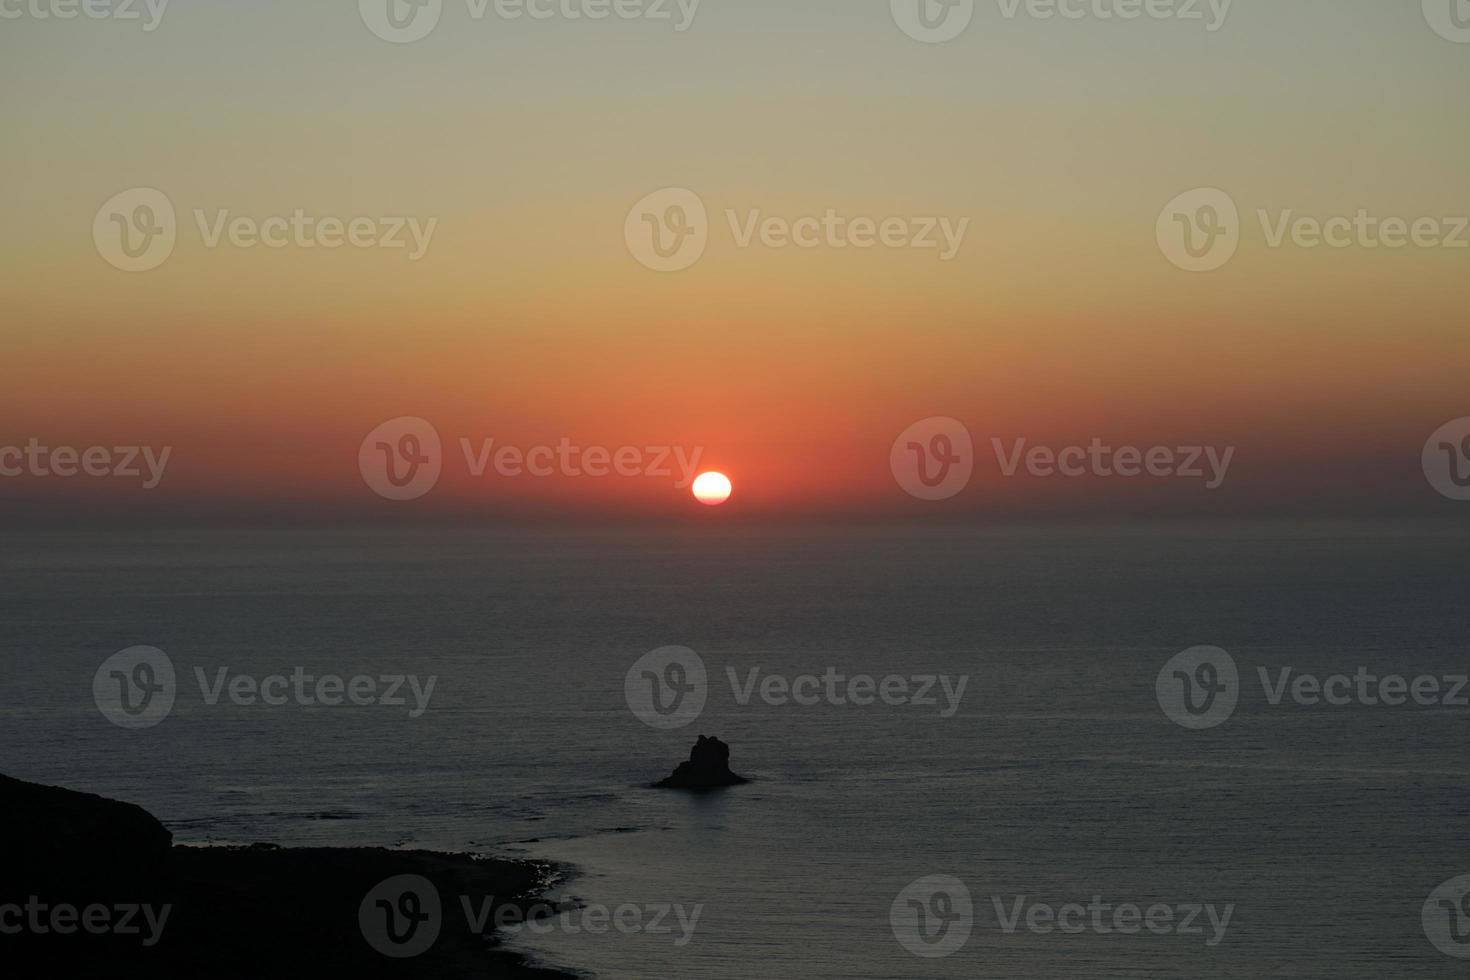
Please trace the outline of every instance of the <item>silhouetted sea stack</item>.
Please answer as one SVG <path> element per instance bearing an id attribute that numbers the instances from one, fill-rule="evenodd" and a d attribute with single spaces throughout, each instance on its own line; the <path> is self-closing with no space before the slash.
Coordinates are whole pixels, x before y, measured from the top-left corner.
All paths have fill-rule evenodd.
<path id="1" fill-rule="evenodd" d="M 658 788 L 701 790 L 745 784 L 748 780 L 732 772 L 729 767 L 730 750 L 728 745 L 717 738 L 700 735 L 697 742 L 691 750 L 689 761 L 680 764 L 670 776 L 654 785 Z"/>

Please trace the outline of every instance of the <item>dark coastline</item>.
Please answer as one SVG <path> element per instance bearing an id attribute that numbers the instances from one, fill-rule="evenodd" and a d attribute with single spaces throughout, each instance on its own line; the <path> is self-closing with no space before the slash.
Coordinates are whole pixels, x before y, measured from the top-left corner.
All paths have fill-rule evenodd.
<path id="1" fill-rule="evenodd" d="M 541 892 L 560 869 L 543 862 L 373 848 L 202 847 L 173 844 L 167 830 L 142 808 L 80 793 L 0 777 L 0 828 L 10 859 L 0 890 L 0 906 L 19 905 L 2 924 L 24 923 L 21 931 L 0 930 L 0 955 L 9 966 L 26 966 L 11 976 L 247 978 L 329 976 L 468 978 L 496 977 L 565 980 L 572 975 L 540 966 L 501 946 L 495 922 L 517 922 L 545 903 Z M 431 882 L 441 904 L 439 935 L 422 954 L 401 958 L 388 957 L 369 943 L 358 916 L 365 899 L 382 881 L 408 874 Z M 124 909 L 149 907 L 162 927 L 152 927 L 143 911 L 132 915 L 131 930 L 78 928 L 86 909 L 107 908 L 109 923 L 121 923 Z M 466 916 L 464 901 L 485 918 L 480 929 Z M 56 919 L 58 907 L 79 911 Z"/>

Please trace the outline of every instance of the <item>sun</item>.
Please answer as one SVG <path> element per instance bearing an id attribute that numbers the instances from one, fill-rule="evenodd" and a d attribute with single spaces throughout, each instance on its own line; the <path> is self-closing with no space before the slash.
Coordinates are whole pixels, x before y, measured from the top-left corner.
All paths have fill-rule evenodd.
<path id="1" fill-rule="evenodd" d="M 732 487 L 730 480 L 723 474 L 718 472 L 705 472 L 696 479 L 692 486 L 693 495 L 701 503 L 710 506 L 716 506 L 725 503 L 731 495 Z"/>

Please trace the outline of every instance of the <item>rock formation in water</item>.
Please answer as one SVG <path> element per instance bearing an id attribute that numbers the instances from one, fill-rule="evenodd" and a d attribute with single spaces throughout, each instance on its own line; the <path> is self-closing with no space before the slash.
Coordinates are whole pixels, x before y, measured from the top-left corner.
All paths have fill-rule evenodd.
<path id="1" fill-rule="evenodd" d="M 749 781 L 732 772 L 729 767 L 730 750 L 728 745 L 717 738 L 700 735 L 690 754 L 689 762 L 680 763 L 671 775 L 655 785 L 659 788 L 692 789 L 709 789 L 743 784 Z"/>

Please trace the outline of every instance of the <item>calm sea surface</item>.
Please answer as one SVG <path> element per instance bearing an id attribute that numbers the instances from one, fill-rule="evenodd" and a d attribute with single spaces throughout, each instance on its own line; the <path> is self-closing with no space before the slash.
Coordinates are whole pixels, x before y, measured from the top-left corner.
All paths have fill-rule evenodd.
<path id="1" fill-rule="evenodd" d="M 0 555 L 5 739 L 0 771 L 140 803 L 187 842 L 376 845 L 534 854 L 578 866 L 565 891 L 594 906 L 700 906 L 693 934 L 555 932 L 524 939 L 546 959 L 609 978 L 898 977 L 1420 978 L 1465 976 L 1466 967 L 1426 939 L 1420 909 L 1437 885 L 1469 871 L 1470 707 L 1270 704 L 1257 670 L 1446 677 L 1470 673 L 1470 531 L 1441 526 L 1235 526 L 1202 529 L 732 529 L 10 534 Z M 194 675 L 229 673 L 437 676 L 427 712 L 415 719 L 406 707 L 207 704 Z M 969 677 L 956 714 L 936 705 L 740 704 L 727 676 L 822 674 Z M 112 725 L 93 703 L 93 675 L 107 656 L 140 643 L 164 649 L 179 672 L 176 707 L 158 727 L 135 732 Z M 1199 935 L 1002 928 L 1012 909 L 1094 902 L 1234 907 L 1221 940 L 1204 914 Z M 1222 726 L 1195 732 L 1174 724 L 1159 707 L 1154 681 L 1175 653 L 1205 643 L 1226 649 L 1240 667 L 1239 706 Z M 694 649 L 709 670 L 708 702 L 697 722 L 673 732 L 645 726 L 625 702 L 624 676 L 642 654 L 670 644 Z M 962 881 L 974 903 L 969 941 L 947 958 L 917 958 L 894 937 L 889 908 L 912 881 L 937 874 Z M 704 797 L 642 788 L 674 767 L 700 732 L 724 738 L 751 785 Z"/>

